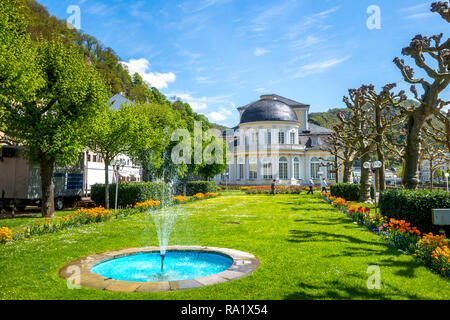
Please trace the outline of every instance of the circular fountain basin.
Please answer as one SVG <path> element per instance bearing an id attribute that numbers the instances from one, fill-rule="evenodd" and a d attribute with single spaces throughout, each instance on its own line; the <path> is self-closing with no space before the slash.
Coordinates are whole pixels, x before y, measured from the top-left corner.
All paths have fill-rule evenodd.
<path id="1" fill-rule="evenodd" d="M 141 253 L 109 260 L 96 265 L 90 271 L 107 278 L 124 281 L 149 282 L 175 281 L 199 278 L 219 273 L 228 269 L 233 265 L 233 259 L 229 257 L 216 253 L 199 251 L 170 251 L 166 253 L 164 260 L 164 268 L 161 273 L 161 264 L 162 260 L 159 252 L 147 253 Z"/>
<path id="2" fill-rule="evenodd" d="M 133 248 L 96 254 L 70 262 L 60 270 L 59 274 L 61 278 L 67 279 L 69 289 L 75 284 L 85 287 L 111 291 L 130 292 L 147 292 L 168 291 L 197 288 L 221 283 L 244 277 L 252 273 L 259 265 L 258 259 L 252 254 L 232 249 L 192 246 L 168 246 L 164 262 L 164 269 L 161 273 L 161 259 L 158 247 Z"/>

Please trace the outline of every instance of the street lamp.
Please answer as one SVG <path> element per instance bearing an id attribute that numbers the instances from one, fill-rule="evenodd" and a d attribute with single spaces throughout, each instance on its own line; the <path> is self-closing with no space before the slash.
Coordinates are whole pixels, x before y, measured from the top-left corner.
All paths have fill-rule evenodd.
<path id="1" fill-rule="evenodd" d="M 446 181 L 446 188 L 448 194 L 449 191 L 449 175 L 450 175 L 447 171 L 444 175 L 445 175 Z"/>
<path id="2" fill-rule="evenodd" d="M 377 199 L 376 180 L 375 178 L 376 170 L 382 167 L 382 162 L 378 161 L 374 161 L 376 162 L 365 162 L 362 166 L 366 169 L 371 169 L 373 174 L 374 195 L 374 199 L 375 213 L 377 213 Z"/>
<path id="3" fill-rule="evenodd" d="M 124 159 L 119 159 L 121 160 L 113 160 L 112 159 L 111 164 L 113 167 L 113 172 L 116 173 L 116 185 L 115 204 L 115 208 L 114 213 L 115 215 L 117 210 L 118 194 L 118 187 L 119 181 L 118 183 L 119 177 L 119 170 L 120 170 L 125 166 L 126 162 Z"/>

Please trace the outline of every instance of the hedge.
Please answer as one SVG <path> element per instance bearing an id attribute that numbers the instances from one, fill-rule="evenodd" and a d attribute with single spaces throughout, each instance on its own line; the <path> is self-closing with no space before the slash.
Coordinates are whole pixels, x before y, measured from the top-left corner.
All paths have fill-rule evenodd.
<path id="1" fill-rule="evenodd" d="M 398 190 L 388 190 L 381 193 L 379 204 L 381 214 L 389 218 L 404 220 L 412 224 L 410 225 L 417 228 L 422 232 L 428 233 L 429 232 L 438 233 L 440 227 L 434 226 L 432 223 L 432 209 L 441 209 L 450 208 L 450 194 L 444 191 L 416 190 L 410 190 L 402 189 Z M 447 236 L 450 232 L 450 227 L 446 226 L 445 228 Z"/>
<path id="2" fill-rule="evenodd" d="M 189 182 L 183 182 L 177 183 L 174 187 L 174 193 L 177 195 L 184 195 L 184 186 L 186 186 L 186 196 L 192 196 L 198 193 L 202 193 L 204 194 L 209 193 L 213 193 L 217 192 L 217 183 L 213 181 L 191 181 Z"/>
<path id="3" fill-rule="evenodd" d="M 330 192 L 331 196 L 344 198 L 345 200 L 350 201 L 359 201 L 360 197 L 360 184 L 341 183 L 338 183 L 330 185 Z M 370 190 L 371 196 L 373 199 L 374 195 L 374 189 L 372 184 L 370 186 Z"/>
<path id="4" fill-rule="evenodd" d="M 132 182 L 130 183 L 120 183 L 118 193 L 118 206 L 121 207 L 133 206 L 139 202 L 144 202 L 151 199 L 163 202 L 169 200 L 171 196 L 171 189 L 169 185 L 165 183 L 149 182 L 138 183 Z M 105 184 L 96 184 L 91 187 L 91 199 L 98 205 L 105 206 Z M 115 205 L 116 184 L 111 184 L 109 187 L 109 202 L 112 209 Z"/>

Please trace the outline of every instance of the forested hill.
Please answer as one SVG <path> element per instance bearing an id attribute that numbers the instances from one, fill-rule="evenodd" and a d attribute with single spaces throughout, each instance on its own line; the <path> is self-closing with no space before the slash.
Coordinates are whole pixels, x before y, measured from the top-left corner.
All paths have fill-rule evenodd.
<path id="1" fill-rule="evenodd" d="M 57 37 L 63 38 L 68 43 L 72 43 L 76 45 L 84 56 L 85 60 L 94 65 L 103 78 L 105 83 L 108 85 L 112 96 L 118 93 L 121 93 L 130 100 L 142 103 L 154 103 L 166 105 L 181 113 L 184 119 L 190 118 L 191 122 L 194 120 L 210 124 L 206 116 L 195 113 L 189 105 L 180 101 L 173 103 L 169 102 L 166 97 L 150 84 L 144 82 L 142 78 L 139 74 L 130 75 L 128 71 L 120 62 L 120 57 L 116 54 L 112 48 L 105 47 L 100 40 L 81 31 L 68 28 L 65 21 L 57 18 L 49 13 L 46 8 L 34 0 L 18 0 L 22 5 L 23 9 L 23 13 L 26 18 L 29 31 L 34 41 L 47 40 Z"/>
<path id="2" fill-rule="evenodd" d="M 338 117 L 338 113 L 343 112 L 341 113 L 348 114 L 349 114 L 349 110 L 345 108 L 333 108 L 326 112 L 311 113 L 309 116 L 309 122 L 326 128 L 333 129 L 334 126 L 340 122 Z M 417 105 L 418 103 L 412 100 L 407 100 L 404 102 L 405 106 Z"/>

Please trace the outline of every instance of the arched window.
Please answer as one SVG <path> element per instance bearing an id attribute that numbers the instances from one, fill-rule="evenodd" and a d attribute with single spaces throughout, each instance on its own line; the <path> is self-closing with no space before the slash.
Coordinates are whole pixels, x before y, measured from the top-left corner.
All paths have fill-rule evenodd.
<path id="1" fill-rule="evenodd" d="M 294 178 L 298 180 L 300 179 L 300 160 L 297 156 L 295 159 L 294 157 Z"/>
<path id="2" fill-rule="evenodd" d="M 319 179 L 320 178 L 319 174 L 318 174 L 320 170 L 320 166 L 319 159 L 315 157 L 314 157 L 310 159 L 311 173 L 311 178 L 315 179 Z"/>
<path id="3" fill-rule="evenodd" d="M 263 162 L 263 176 L 265 180 L 272 180 L 273 178 L 272 161 L 272 159 L 270 158 L 265 158 Z"/>
<path id="4" fill-rule="evenodd" d="M 281 157 L 279 160 L 279 176 L 280 180 L 287 180 L 288 178 L 288 161 L 286 157 Z"/>

